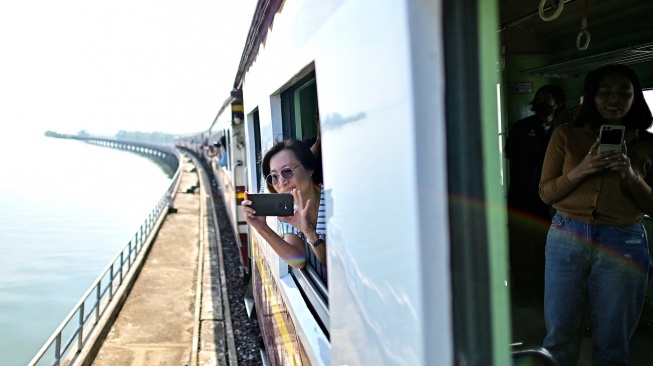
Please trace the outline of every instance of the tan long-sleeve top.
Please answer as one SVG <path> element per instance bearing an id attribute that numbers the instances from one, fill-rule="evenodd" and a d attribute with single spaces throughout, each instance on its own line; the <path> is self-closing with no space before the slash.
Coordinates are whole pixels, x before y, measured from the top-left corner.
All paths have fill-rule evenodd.
<path id="1" fill-rule="evenodd" d="M 616 172 L 608 171 L 598 172 L 585 178 L 579 184 L 574 184 L 567 179 L 567 173 L 581 162 L 588 152 L 598 136 L 588 128 L 569 125 L 562 125 L 554 131 L 546 152 L 539 188 L 540 196 L 545 203 L 550 204 L 567 218 L 594 225 L 632 225 L 641 220 L 644 214 L 653 215 L 653 192 L 651 188 L 653 181 L 653 134 L 640 130 L 627 132 L 627 151 L 632 167 L 639 176 L 637 180 L 630 184 Z"/>

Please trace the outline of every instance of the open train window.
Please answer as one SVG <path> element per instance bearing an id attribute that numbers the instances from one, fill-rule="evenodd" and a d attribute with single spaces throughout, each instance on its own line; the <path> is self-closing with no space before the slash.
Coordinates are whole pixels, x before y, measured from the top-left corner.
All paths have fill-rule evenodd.
<path id="1" fill-rule="evenodd" d="M 318 113 L 317 88 L 315 78 L 315 72 L 312 72 L 304 77 L 284 91 L 281 95 L 282 115 L 282 122 L 283 138 L 295 138 L 303 141 L 308 140 L 317 136 L 318 132 L 315 122 L 315 118 Z"/>
<path id="2" fill-rule="evenodd" d="M 227 154 L 228 149 L 227 142 L 227 133 L 224 129 L 217 133 L 217 141 L 220 146 L 216 152 L 216 164 L 221 168 L 223 167 L 228 168 L 227 162 L 228 152 Z"/>
<path id="3" fill-rule="evenodd" d="M 260 124 L 259 111 L 257 107 L 252 114 L 253 128 L 254 144 L 256 171 L 256 181 L 255 192 L 263 192 L 264 186 L 262 176 L 261 157 L 262 159 L 261 146 L 261 139 Z"/>
<path id="4" fill-rule="evenodd" d="M 227 166 L 226 164 L 227 169 L 231 171 L 232 170 L 231 155 L 231 135 L 228 131 L 227 133 L 227 137 L 226 154 Z"/>
<path id="5" fill-rule="evenodd" d="M 311 71 L 308 75 L 304 76 L 281 93 L 281 105 L 283 138 L 295 138 L 306 143 L 309 148 L 316 144 L 319 133 L 317 122 L 319 115 L 318 98 L 315 71 Z M 329 335 L 329 322 L 327 276 L 327 269 L 316 258 L 311 248 L 307 245 L 306 249 L 307 257 L 307 264 L 303 270 L 289 269 L 292 275 L 302 292 L 303 296 L 307 298 L 313 312 L 320 324 L 325 334 Z M 325 219 L 325 205 L 321 198 L 319 210 L 319 215 L 322 219 L 318 221 L 317 230 L 326 230 Z M 319 170 L 322 166 L 320 153 L 313 151 L 317 156 Z"/>

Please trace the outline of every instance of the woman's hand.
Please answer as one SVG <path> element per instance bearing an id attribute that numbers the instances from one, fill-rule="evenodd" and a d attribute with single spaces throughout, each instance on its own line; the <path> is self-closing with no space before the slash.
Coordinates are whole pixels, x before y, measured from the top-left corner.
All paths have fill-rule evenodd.
<path id="1" fill-rule="evenodd" d="M 305 202 L 304 201 L 301 193 L 298 189 L 294 189 L 290 192 L 293 196 L 296 207 L 295 212 L 293 216 L 281 217 L 277 218 L 281 221 L 286 222 L 293 226 L 296 229 L 306 234 L 316 230 L 314 226 L 308 221 L 308 214 L 312 203 L 310 199 Z"/>
<path id="2" fill-rule="evenodd" d="M 598 139 L 591 147 L 589 152 L 578 165 L 567 174 L 568 179 L 572 182 L 577 183 L 586 177 L 599 171 L 610 170 L 619 173 L 621 177 L 625 179 L 629 182 L 634 182 L 637 178 L 637 174 L 631 166 L 630 160 L 627 155 L 627 149 L 624 141 L 620 150 L 614 150 L 601 153 L 596 153 L 599 143 Z"/>
<path id="3" fill-rule="evenodd" d="M 257 231 L 266 226 L 267 226 L 266 217 L 264 216 L 256 216 L 254 209 L 250 207 L 253 201 L 248 200 L 248 192 L 246 191 L 244 195 L 244 199 L 241 204 L 245 217 L 246 222 L 256 229 Z"/>
<path id="4" fill-rule="evenodd" d="M 597 172 L 605 170 L 610 161 L 605 159 L 606 155 L 608 155 L 612 152 L 597 153 L 598 147 L 601 142 L 597 139 L 590 149 L 588 153 L 579 164 L 567 173 L 567 178 L 574 183 L 578 183 L 588 176 Z"/>
<path id="5" fill-rule="evenodd" d="M 610 163 L 605 167 L 613 171 L 619 173 L 621 177 L 631 183 L 637 180 L 638 175 L 632 167 L 631 162 L 627 154 L 627 150 L 626 143 L 623 141 L 621 150 L 617 150 L 613 151 L 609 157 Z"/>

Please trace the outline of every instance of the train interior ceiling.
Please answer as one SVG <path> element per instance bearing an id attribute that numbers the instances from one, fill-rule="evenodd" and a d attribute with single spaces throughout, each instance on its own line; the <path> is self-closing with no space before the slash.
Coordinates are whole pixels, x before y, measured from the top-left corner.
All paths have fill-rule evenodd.
<path id="1" fill-rule="evenodd" d="M 565 0 L 545 0 L 543 6 L 545 18 L 554 18 L 545 22 L 539 14 L 540 0 L 500 0 L 500 39 L 503 80 L 509 93 L 506 99 L 506 120 L 511 122 L 522 118 L 531 113 L 527 106 L 537 88 L 545 84 L 556 84 L 562 87 L 567 95 L 567 108 L 580 104 L 584 77 L 587 72 L 605 64 L 622 63 L 630 66 L 639 74 L 643 89 L 653 89 L 653 28 L 650 24 L 653 17 L 653 0 Z M 531 85 L 530 93 L 516 93 L 509 89 L 518 83 Z M 553 17 L 558 10 L 553 3 L 562 4 L 558 17 Z M 585 17 L 586 32 L 580 35 L 583 23 Z M 653 94 L 653 90 L 646 93 Z"/>
<path id="2" fill-rule="evenodd" d="M 586 60 L 593 58 L 602 63 L 609 62 L 640 62 L 653 60 L 653 28 L 650 23 L 653 12 L 653 2 L 648 0 L 565 0 L 558 17 L 547 22 L 539 16 L 539 1 L 509 0 L 501 0 L 500 8 L 501 45 L 505 47 L 505 55 L 536 54 L 547 54 L 551 55 L 548 65 L 540 65 L 541 70 L 521 70 L 527 74 L 564 77 L 586 72 L 594 64 Z M 548 9 L 544 13 L 544 17 L 553 17 L 558 9 L 551 8 L 556 1 L 547 0 L 543 8 Z M 583 13 L 587 20 L 586 24 L 587 36 L 578 37 L 582 27 Z M 585 50 L 580 50 L 578 46 L 584 47 L 588 37 L 589 41 Z M 608 55 L 607 50 L 619 50 Z"/>

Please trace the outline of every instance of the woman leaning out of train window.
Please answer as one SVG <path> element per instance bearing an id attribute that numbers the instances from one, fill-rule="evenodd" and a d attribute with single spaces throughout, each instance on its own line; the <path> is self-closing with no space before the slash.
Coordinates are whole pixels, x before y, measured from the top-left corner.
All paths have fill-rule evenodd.
<path id="1" fill-rule="evenodd" d="M 571 124 L 563 125 L 554 130 L 545 157 L 540 184 L 540 195 L 545 203 L 552 204 L 556 211 L 549 229 L 545 251 L 546 258 L 544 312 L 547 334 L 543 343 L 561 365 L 575 365 L 579 359 L 586 308 L 591 321 L 593 350 L 592 364 L 628 365 L 629 344 L 643 308 L 647 284 L 653 277 L 653 265 L 649 256 L 647 238 L 642 220 L 645 214 L 653 215 L 653 173 L 653 135 L 647 131 L 653 120 L 651 112 L 644 99 L 638 77 L 630 68 L 622 65 L 607 65 L 591 72 L 586 76 L 583 101 L 576 120 Z M 599 128 L 605 124 L 625 126 L 624 142 L 615 151 L 599 152 Z"/>
<path id="2" fill-rule="evenodd" d="M 268 190 L 273 193 L 292 193 L 296 209 L 293 216 L 283 217 L 277 217 L 281 222 L 277 232 L 268 226 L 265 216 L 256 216 L 254 210 L 250 207 L 251 201 L 246 198 L 242 203 L 246 221 L 264 238 L 280 257 L 293 267 L 298 268 L 303 268 L 306 262 L 306 242 L 320 262 L 326 266 L 326 249 L 325 232 L 316 228 L 325 228 L 324 222 L 318 223 L 320 201 L 323 200 L 323 190 L 321 184 L 321 173 L 317 167 L 317 162 L 308 146 L 304 143 L 295 139 L 288 139 L 277 143 L 265 154 L 262 160 L 262 170 Z"/>

